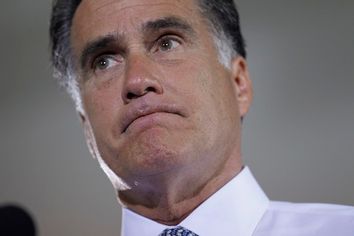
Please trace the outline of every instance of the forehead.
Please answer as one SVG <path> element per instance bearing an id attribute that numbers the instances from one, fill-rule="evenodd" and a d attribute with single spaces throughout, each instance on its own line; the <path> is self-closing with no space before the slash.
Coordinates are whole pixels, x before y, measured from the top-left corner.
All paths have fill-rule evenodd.
<path id="1" fill-rule="evenodd" d="M 71 32 L 73 36 L 81 42 L 97 37 L 105 33 L 112 33 L 116 32 L 121 33 L 127 33 L 130 31 L 135 31 L 146 22 L 163 17 L 173 16 L 181 18 L 193 25 L 194 24 L 200 22 L 201 18 L 196 0 L 83 0 L 76 11 L 74 17 Z"/>
<path id="2" fill-rule="evenodd" d="M 125 11 L 129 11 L 130 9 L 141 8 L 144 12 L 149 13 L 151 9 L 157 8 L 174 7 L 172 8 L 178 7 L 178 10 L 182 9 L 186 9 L 193 10 L 197 5 L 198 0 L 82 0 L 78 8 L 84 9 L 85 11 L 90 10 L 96 11 L 100 12 L 109 10 L 113 12 L 120 13 L 115 10 Z"/>

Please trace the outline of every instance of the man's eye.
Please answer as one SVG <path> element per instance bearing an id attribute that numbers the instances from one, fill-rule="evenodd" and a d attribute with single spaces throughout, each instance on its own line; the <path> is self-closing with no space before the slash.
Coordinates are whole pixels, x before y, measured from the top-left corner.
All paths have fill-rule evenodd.
<path id="1" fill-rule="evenodd" d="M 158 50 L 163 51 L 163 52 L 172 50 L 176 48 L 180 45 L 180 42 L 176 39 L 168 37 L 164 38 L 162 38 L 158 43 Z"/>
<path id="2" fill-rule="evenodd" d="M 92 65 L 92 67 L 95 71 L 98 70 L 105 70 L 110 68 L 118 63 L 116 59 L 112 56 L 104 55 L 105 56 L 101 56 L 95 59 Z"/>

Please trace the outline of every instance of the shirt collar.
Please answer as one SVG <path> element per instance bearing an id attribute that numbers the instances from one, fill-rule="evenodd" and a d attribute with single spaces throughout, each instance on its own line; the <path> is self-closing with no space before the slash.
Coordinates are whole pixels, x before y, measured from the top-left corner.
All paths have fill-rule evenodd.
<path id="1" fill-rule="evenodd" d="M 197 208 L 185 219 L 179 225 L 184 227 L 192 231 L 201 236 L 216 235 L 234 235 L 251 236 L 256 227 L 269 205 L 269 200 L 260 187 L 247 166 L 240 173 L 204 202 Z M 171 227 L 153 221 L 137 214 L 123 207 L 122 222 L 122 236 L 137 236 L 146 235 L 150 236 L 159 235 L 165 229 Z"/>

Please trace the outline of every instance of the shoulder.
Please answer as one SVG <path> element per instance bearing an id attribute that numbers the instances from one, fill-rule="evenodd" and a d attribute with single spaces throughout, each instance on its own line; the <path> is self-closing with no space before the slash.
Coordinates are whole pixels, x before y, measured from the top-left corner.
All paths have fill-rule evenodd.
<path id="1" fill-rule="evenodd" d="M 279 202 L 270 202 L 269 207 L 259 225 L 258 229 L 262 232 L 262 231 L 272 235 L 281 235 L 281 233 L 286 233 L 286 235 L 332 235 L 336 234 L 341 236 L 354 235 L 354 207 L 348 206 L 328 204 L 299 203 Z"/>

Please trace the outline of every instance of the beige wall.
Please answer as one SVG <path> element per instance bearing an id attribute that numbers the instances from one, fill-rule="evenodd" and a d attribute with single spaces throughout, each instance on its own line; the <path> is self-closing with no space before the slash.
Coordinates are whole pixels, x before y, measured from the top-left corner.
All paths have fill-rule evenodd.
<path id="1" fill-rule="evenodd" d="M 244 136 L 244 154 L 246 161 L 270 197 L 277 200 L 323 202 L 354 205 L 354 18 L 354 1 L 349 0 L 333 1 L 308 0 L 288 1 L 273 0 L 265 1 L 239 0 L 239 5 L 244 33 L 248 43 L 249 65 L 255 88 L 255 100 L 250 113 L 245 121 Z M 120 224 L 120 211 L 110 184 L 86 150 L 80 126 L 70 100 L 57 87 L 50 74 L 48 59 L 48 32 L 50 0 L 29 1 L 25 0 L 14 0 L 0 2 L 0 53 L 0 109 L 0 204 L 14 202 L 26 206 L 36 218 L 41 235 L 118 235 Z"/>

